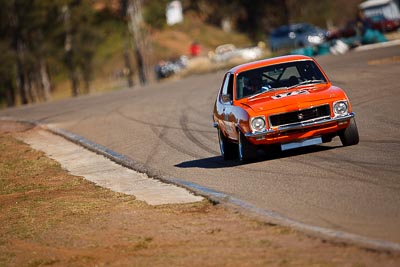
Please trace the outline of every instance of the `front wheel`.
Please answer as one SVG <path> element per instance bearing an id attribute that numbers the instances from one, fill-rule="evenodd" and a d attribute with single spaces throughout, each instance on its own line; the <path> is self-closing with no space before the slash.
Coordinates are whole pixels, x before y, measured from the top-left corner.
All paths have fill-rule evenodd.
<path id="1" fill-rule="evenodd" d="M 253 161 L 257 158 L 257 150 L 256 146 L 249 142 L 242 132 L 239 129 L 238 134 L 239 132 L 238 144 L 239 156 L 239 160 L 244 163 L 248 162 Z"/>
<path id="2" fill-rule="evenodd" d="M 355 145 L 359 143 L 359 138 L 358 129 L 354 118 L 352 118 L 347 128 L 338 133 L 343 146 L 348 146 Z"/>
<path id="3" fill-rule="evenodd" d="M 225 161 L 226 160 L 231 160 L 236 158 L 237 152 L 238 147 L 237 144 L 231 142 L 225 137 L 220 129 L 218 129 L 219 146 L 220 148 L 221 154 Z"/>

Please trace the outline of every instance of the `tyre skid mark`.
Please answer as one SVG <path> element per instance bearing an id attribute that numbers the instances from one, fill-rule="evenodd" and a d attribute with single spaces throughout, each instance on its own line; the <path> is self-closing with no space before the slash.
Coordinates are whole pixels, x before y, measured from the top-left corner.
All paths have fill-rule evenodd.
<path id="1" fill-rule="evenodd" d="M 213 149 L 209 148 L 210 147 L 204 144 L 191 133 L 193 132 L 189 129 L 188 125 L 188 121 L 187 118 L 185 114 L 181 114 L 183 115 L 180 118 L 180 124 L 183 132 L 188 139 L 200 148 L 209 153 L 215 156 L 218 155 L 219 155 L 219 153 Z"/>
<path id="2" fill-rule="evenodd" d="M 327 171 L 328 173 L 332 173 L 336 175 L 335 177 L 342 177 L 343 174 L 337 166 L 325 167 L 315 163 L 313 163 L 307 160 L 307 161 L 299 159 L 295 159 L 295 161 L 308 167 L 312 166 L 313 167 L 317 169 L 321 169 Z M 398 190 L 398 187 L 390 186 L 361 177 L 359 177 L 355 175 L 347 175 L 346 178 L 350 178 L 356 181 L 363 183 L 371 184 L 375 186 L 388 188 L 389 189 L 394 190 Z M 364 168 L 363 166 L 359 166 L 354 162 L 348 162 L 351 160 L 345 160 L 347 162 L 351 165 L 358 166 L 356 167 Z M 330 157 L 326 160 L 330 162 L 334 161 L 334 159 Z M 342 164 L 344 160 L 340 160 Z M 319 160 L 322 157 L 318 156 Z M 332 178 L 328 178 L 326 179 L 330 179 Z M 333 180 L 337 180 L 339 179 L 335 179 Z M 372 172 L 367 172 L 370 173 Z"/>
<path id="3" fill-rule="evenodd" d="M 135 118 L 125 114 L 120 110 L 118 109 L 116 112 L 122 117 L 130 121 L 136 122 L 140 124 L 142 124 L 148 126 L 160 128 L 165 128 L 175 130 L 183 130 L 179 127 L 169 126 L 168 124 L 162 123 L 164 124 L 159 124 L 153 123 Z M 214 133 L 211 131 L 200 130 L 198 131 L 207 134 Z"/>

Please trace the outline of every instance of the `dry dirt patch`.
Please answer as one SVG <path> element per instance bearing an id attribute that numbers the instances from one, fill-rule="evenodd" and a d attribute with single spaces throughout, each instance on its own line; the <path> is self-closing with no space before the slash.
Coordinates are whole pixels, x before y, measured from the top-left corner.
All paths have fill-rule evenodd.
<path id="1" fill-rule="evenodd" d="M 10 124 L 6 131 L 0 131 L 0 266 L 358 266 L 400 266 L 400 255 L 370 251 L 350 245 L 336 244 L 313 238 L 287 228 L 269 224 L 244 215 L 237 211 L 204 201 L 196 204 L 150 206 L 131 197 L 98 187 L 80 177 L 72 176 L 60 168 L 58 163 L 48 158 L 41 152 L 33 150 L 27 145 L 13 138 Z M 4 129 L 5 121 L 0 121 L 0 129 Z M 27 128 L 13 128 L 20 131 Z"/>

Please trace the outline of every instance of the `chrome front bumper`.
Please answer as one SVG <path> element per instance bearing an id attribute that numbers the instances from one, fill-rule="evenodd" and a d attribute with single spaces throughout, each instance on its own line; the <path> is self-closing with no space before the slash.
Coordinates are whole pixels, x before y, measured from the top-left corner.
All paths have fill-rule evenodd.
<path id="1" fill-rule="evenodd" d="M 353 112 L 343 116 L 339 116 L 332 118 L 325 118 L 307 121 L 280 126 L 273 128 L 267 129 L 263 131 L 257 132 L 251 132 L 245 133 L 246 138 L 247 137 L 258 137 L 267 135 L 274 134 L 291 130 L 295 130 L 310 127 L 317 126 L 329 123 L 336 122 L 340 122 L 345 121 L 354 117 L 355 113 L 354 114 Z"/>

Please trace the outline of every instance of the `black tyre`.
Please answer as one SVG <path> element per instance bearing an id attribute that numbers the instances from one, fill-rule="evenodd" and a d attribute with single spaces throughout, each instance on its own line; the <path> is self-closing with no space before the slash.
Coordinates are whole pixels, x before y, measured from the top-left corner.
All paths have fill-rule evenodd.
<path id="1" fill-rule="evenodd" d="M 223 134 L 219 128 L 218 131 L 219 145 L 221 153 L 221 154 L 224 159 L 225 160 L 229 160 L 236 159 L 237 157 L 237 155 L 238 145 L 229 141 L 228 140 Z"/>
<path id="2" fill-rule="evenodd" d="M 324 135 L 326 136 L 322 136 L 322 141 L 323 143 L 327 143 L 331 142 L 334 136 L 328 135 Z"/>
<path id="3" fill-rule="evenodd" d="M 348 146 L 355 145 L 359 143 L 359 136 L 357 127 L 356 122 L 354 118 L 352 118 L 347 128 L 338 133 L 343 146 Z"/>
<path id="4" fill-rule="evenodd" d="M 239 160 L 244 163 L 248 162 L 253 161 L 257 158 L 257 150 L 256 146 L 249 142 L 241 131 L 240 130 L 238 131 L 239 135 L 239 139 L 238 152 Z"/>

